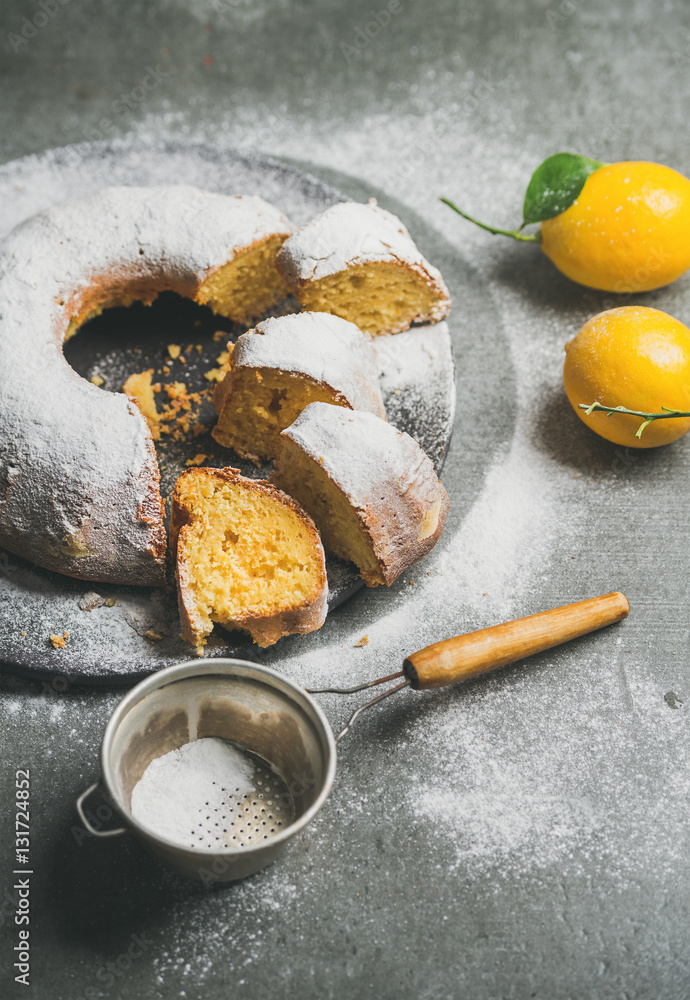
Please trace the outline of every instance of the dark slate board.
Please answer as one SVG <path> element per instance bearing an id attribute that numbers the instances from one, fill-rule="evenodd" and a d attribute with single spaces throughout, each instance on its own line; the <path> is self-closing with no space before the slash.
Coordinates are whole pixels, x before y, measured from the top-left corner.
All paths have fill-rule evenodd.
<path id="1" fill-rule="evenodd" d="M 193 655 L 192 647 L 180 639 L 174 584 L 158 589 L 91 584 L 44 570 L 8 553 L 0 554 L 0 658 L 18 672 L 66 680 L 113 683 L 130 681 Z M 116 144 L 86 144 L 19 160 L 0 168 L 0 235 L 43 207 L 77 198 L 109 184 L 142 185 L 183 182 L 226 193 L 258 194 L 278 206 L 299 225 L 334 203 L 349 199 L 336 189 L 295 168 L 267 157 L 221 152 L 209 146 L 174 144 L 145 149 Z M 101 375 L 105 391 L 118 391 L 129 374 L 153 367 L 156 374 L 165 362 L 172 370 L 161 379 L 184 381 L 191 392 L 209 385 L 203 374 L 214 365 L 225 341 L 212 338 L 220 330 L 233 340 L 245 329 L 170 293 L 161 296 L 150 308 L 137 303 L 128 309 L 113 309 L 86 325 L 66 346 L 65 353 L 72 366 L 83 376 Z M 450 331 L 446 322 L 377 340 L 383 394 L 390 422 L 418 440 L 440 472 L 452 431 L 455 405 L 455 386 Z M 204 465 L 237 467 L 252 478 L 266 478 L 273 464 L 258 468 L 216 445 L 208 433 L 160 450 L 163 495 L 168 495 L 188 459 L 205 452 Z M 353 566 L 333 558 L 328 558 L 329 609 L 343 602 L 363 585 Z M 216 628 L 206 648 L 206 655 L 250 658 L 258 652 L 248 636 Z M 169 361 L 166 348 L 169 343 L 201 345 L 186 354 L 187 364 Z M 78 606 L 90 590 L 108 602 L 88 612 Z M 61 651 L 52 649 L 48 636 L 69 631 L 69 642 Z M 202 405 L 198 420 L 211 428 L 216 417 L 209 402 Z M 298 308 L 295 302 L 287 301 L 278 312 Z M 147 631 L 163 636 L 158 642 L 146 637 Z"/>

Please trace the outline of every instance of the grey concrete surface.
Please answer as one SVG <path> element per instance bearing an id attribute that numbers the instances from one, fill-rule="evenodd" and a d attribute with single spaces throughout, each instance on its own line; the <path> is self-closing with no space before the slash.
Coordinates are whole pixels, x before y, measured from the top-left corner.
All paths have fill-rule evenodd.
<path id="1" fill-rule="evenodd" d="M 499 226 L 517 222 L 526 179 L 541 158 L 564 147 L 604 160 L 653 159 L 690 174 L 685 122 L 690 69 L 690 9 L 683 3 L 499 0 L 401 0 L 388 11 L 383 0 L 349 3 L 279 0 L 5 1 L 0 10 L 0 155 L 4 161 L 68 143 L 105 138 L 142 143 L 171 137 L 264 152 L 295 162 L 356 197 L 381 191 L 434 227 L 464 263 L 455 276 L 478 303 L 454 345 L 459 363 L 470 357 L 472 378 L 461 381 L 457 426 L 444 475 L 454 506 L 444 542 L 424 565 L 390 592 L 360 593 L 334 615 L 323 632 L 272 652 L 265 660 L 306 685 L 336 677 L 363 680 L 395 668 L 405 654 L 443 636 L 613 589 L 625 590 L 633 606 L 629 621 L 465 688 L 392 700 L 364 719 L 341 749 L 335 792 L 318 819 L 275 866 L 235 887 L 204 889 L 167 874 L 130 839 L 99 843 L 79 836 L 73 797 L 97 775 L 101 732 L 121 693 L 0 678 L 2 750 L 0 996 L 53 998 L 361 998 L 451 1000 L 682 1000 L 690 995 L 688 819 L 690 756 L 688 749 L 688 441 L 646 454 L 616 448 L 592 436 L 571 413 L 559 383 L 563 344 L 592 313 L 614 304 L 611 297 L 571 285 L 536 249 L 509 245 L 465 225 L 436 200 L 445 193 Z M 29 768 L 32 782 L 31 986 L 14 983 L 14 772 Z M 690 278 L 635 299 L 690 320 Z M 486 345 L 486 367 L 502 357 L 504 393 L 486 398 L 480 359 Z M 336 725 L 348 707 L 325 697 L 325 708 Z"/>

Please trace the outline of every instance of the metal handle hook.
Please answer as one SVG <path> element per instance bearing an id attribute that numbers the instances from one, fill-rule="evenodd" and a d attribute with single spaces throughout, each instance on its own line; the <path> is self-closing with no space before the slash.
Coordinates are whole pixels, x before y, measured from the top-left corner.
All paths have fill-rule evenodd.
<path id="1" fill-rule="evenodd" d="M 87 831 L 94 836 L 102 838 L 120 835 L 127 832 L 126 826 L 109 830 L 99 830 L 94 827 L 88 819 L 84 811 L 83 804 L 86 799 L 98 788 L 101 783 L 100 779 L 91 785 L 83 792 L 79 796 L 76 801 L 76 807 L 79 817 Z"/>
<path id="2" fill-rule="evenodd" d="M 399 684 L 377 696 L 354 710 L 347 723 L 343 729 L 339 732 L 335 738 L 336 745 L 347 734 L 354 722 L 362 712 L 405 687 L 410 685 L 410 680 L 404 680 Z"/>
<path id="3" fill-rule="evenodd" d="M 358 716 L 365 710 L 405 687 L 410 685 L 410 681 L 406 679 L 354 710 L 346 725 L 335 738 L 336 744 L 345 736 Z M 349 694 L 358 692 L 396 679 L 403 676 L 403 670 L 359 685 L 348 688 L 333 688 L 307 689 L 310 694 L 328 693 Z"/>

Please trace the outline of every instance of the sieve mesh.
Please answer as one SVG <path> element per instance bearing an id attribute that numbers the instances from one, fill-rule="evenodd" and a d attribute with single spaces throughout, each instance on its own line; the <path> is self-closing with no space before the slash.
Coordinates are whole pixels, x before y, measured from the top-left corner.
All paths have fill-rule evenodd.
<path id="1" fill-rule="evenodd" d="M 190 831 L 190 847 L 210 849 L 233 849 L 258 846 L 275 836 L 291 824 L 294 818 L 294 808 L 291 796 L 280 776 L 262 759 L 236 744 L 231 744 L 250 761 L 253 767 L 252 788 L 247 790 L 226 785 L 219 781 L 212 781 L 213 792 L 198 813 L 198 821 Z"/>

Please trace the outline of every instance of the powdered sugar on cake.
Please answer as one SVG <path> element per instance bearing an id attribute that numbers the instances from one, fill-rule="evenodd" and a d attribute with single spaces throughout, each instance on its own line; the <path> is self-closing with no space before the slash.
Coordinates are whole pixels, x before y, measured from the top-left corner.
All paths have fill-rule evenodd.
<path id="1" fill-rule="evenodd" d="M 255 329 L 241 336 L 236 343 L 233 354 L 233 366 L 267 367 L 306 375 L 318 383 L 325 383 L 342 395 L 352 408 L 366 410 L 384 418 L 385 412 L 378 383 L 378 361 L 370 340 L 354 324 L 330 314 L 305 312 L 262 321 Z"/>
<path id="2" fill-rule="evenodd" d="M 287 235 L 294 227 L 279 211 L 258 197 L 227 197 L 184 185 L 155 188 L 108 188 L 81 201 L 52 208 L 20 224 L 0 246 L 0 299 L 3 303 L 0 344 L 3 361 L 0 379 L 0 544 L 44 567 L 84 579 L 149 585 L 163 582 L 165 543 L 156 456 L 146 423 L 137 407 L 125 396 L 102 392 L 75 373 L 60 350 L 71 320 L 109 302 L 132 295 L 150 301 L 162 289 L 193 295 L 202 279 L 232 258 L 234 252 L 276 232 Z"/>
<path id="3" fill-rule="evenodd" d="M 437 291 L 441 299 L 435 306 L 431 319 L 442 319 L 448 312 L 449 294 L 440 272 L 424 258 L 418 250 L 403 223 L 391 213 L 380 208 L 373 199 L 366 204 L 351 202 L 334 205 L 299 230 L 285 242 L 277 258 L 277 264 L 286 277 L 298 283 L 316 281 L 360 264 L 371 263 L 401 264 L 413 270 Z"/>
<path id="4" fill-rule="evenodd" d="M 101 585 L 96 588 L 110 602 L 90 614 L 79 610 L 77 602 L 89 587 L 67 577 L 55 577 L 7 554 L 0 563 L 3 600 L 12 613 L 5 617 L 2 638 L 6 657 L 9 662 L 32 664 L 73 676 L 100 677 L 136 674 L 170 664 L 187 652 L 176 637 L 175 615 L 165 592 Z M 345 197 L 340 191 L 287 165 L 255 154 L 245 155 L 205 147 L 143 141 L 137 147 L 115 142 L 116 149 L 92 145 L 49 151 L 0 169 L 0 188 L 3 192 L 1 230 L 5 233 L 31 215 L 67 198 L 95 194 L 110 184 L 172 185 L 181 180 L 196 186 L 233 194 L 237 190 L 264 197 L 300 226 Z M 449 331 L 444 323 L 433 329 L 440 336 L 428 335 L 429 328 L 418 327 L 408 336 L 415 349 L 411 358 L 396 351 L 395 372 L 387 379 L 388 358 L 382 363 L 384 398 L 393 423 L 410 431 L 436 461 L 442 456 L 452 422 L 453 381 L 449 361 Z M 82 380 L 62 361 L 72 378 L 92 394 L 101 409 L 103 424 L 121 420 L 118 411 L 124 401 Z M 47 633 L 69 629 L 70 639 L 66 650 L 44 652 Z M 123 513 L 119 534 L 129 525 L 130 514 L 111 491 L 111 518 Z M 225 636 L 214 645 L 214 653 L 247 652 L 241 637 L 231 646 Z M 338 582 L 332 589 L 350 593 L 352 580 L 337 563 Z M 113 444 L 113 456 L 132 456 L 131 444 L 124 440 Z M 86 417 L 77 428 L 77 439 L 95 434 L 94 426 Z M 154 645 L 144 637 L 150 629 L 164 636 Z M 429 351 L 429 366 L 419 364 L 418 350 Z M 414 381 L 416 398 L 408 403 L 407 382 Z M 92 236 L 95 247 L 105 239 L 98 227 Z M 132 419 L 133 426 L 142 423 L 138 413 Z M 130 620 L 130 610 L 136 617 L 136 631 Z M 377 348 L 384 346 L 385 338 L 378 338 Z M 429 406 L 417 405 L 422 397 Z M 104 405 L 114 409 L 103 414 Z M 171 635 L 164 630 L 168 621 Z"/>

